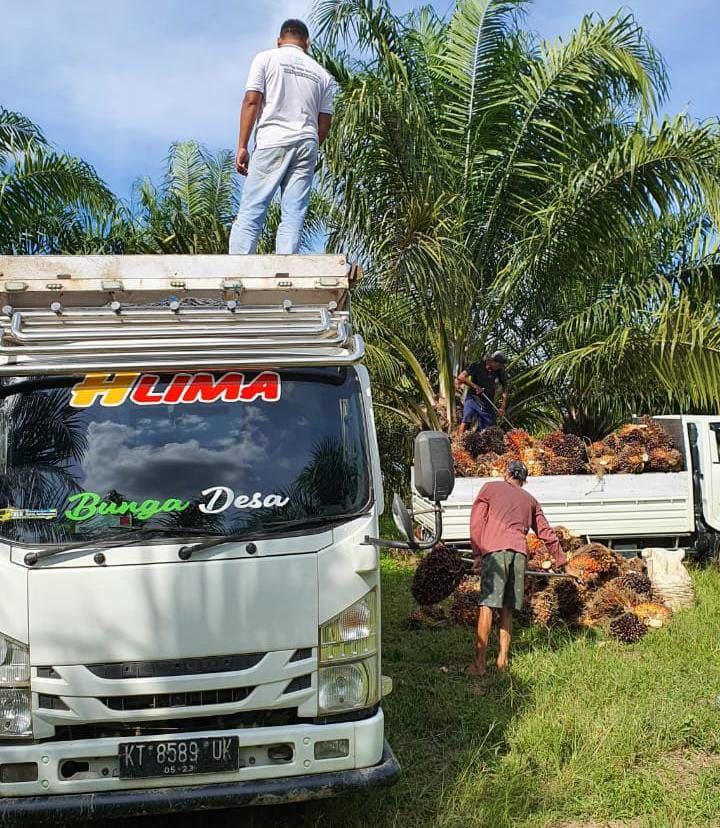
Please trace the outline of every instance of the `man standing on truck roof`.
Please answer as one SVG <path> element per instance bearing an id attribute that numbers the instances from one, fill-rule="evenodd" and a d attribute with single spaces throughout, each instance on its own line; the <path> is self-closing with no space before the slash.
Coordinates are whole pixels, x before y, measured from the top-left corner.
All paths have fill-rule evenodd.
<path id="1" fill-rule="evenodd" d="M 506 412 L 508 396 L 508 380 L 506 370 L 507 356 L 498 350 L 484 359 L 471 364 L 458 375 L 455 386 L 467 385 L 469 389 L 464 402 L 462 421 L 459 428 L 459 434 L 463 434 L 467 428 L 476 422 L 480 430 L 496 424 L 496 411 L 502 418 Z M 503 391 L 499 407 L 495 408 L 494 402 L 498 385 Z"/>
<path id="2" fill-rule="evenodd" d="M 282 219 L 277 233 L 276 250 L 278 254 L 298 253 L 320 146 L 328 135 L 331 123 L 335 82 L 328 72 L 309 56 L 310 38 L 307 26 L 300 20 L 291 19 L 283 22 L 276 49 L 260 52 L 252 62 L 242 107 L 236 163 L 236 170 L 247 179 L 243 189 L 239 211 L 231 230 L 229 254 L 255 254 L 268 209 L 277 191 L 281 192 Z M 252 133 L 256 125 L 255 150 L 251 158 L 249 147 Z"/>
<path id="3" fill-rule="evenodd" d="M 469 675 L 480 676 L 486 672 L 486 655 L 493 617 L 493 609 L 500 609 L 501 613 L 497 667 L 501 671 L 507 668 L 512 632 L 512 611 L 522 609 L 524 597 L 524 581 L 528 551 L 527 535 L 530 528 L 544 541 L 555 558 L 556 568 L 564 567 L 566 560 L 556 534 L 549 525 L 537 500 L 523 489 L 528 476 L 528 468 L 521 461 L 512 461 L 509 465 L 504 481 L 488 483 L 480 491 L 472 507 L 470 526 L 471 541 L 476 562 L 475 569 L 481 574 L 480 608 L 477 629 L 476 656 L 467 671 Z"/>

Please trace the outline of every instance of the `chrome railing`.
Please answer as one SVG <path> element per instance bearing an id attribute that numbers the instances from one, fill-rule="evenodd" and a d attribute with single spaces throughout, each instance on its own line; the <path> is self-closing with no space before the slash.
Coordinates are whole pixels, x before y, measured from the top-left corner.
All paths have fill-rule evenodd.
<path id="1" fill-rule="evenodd" d="M 136 370 L 181 370 L 195 367 L 223 369 L 238 367 L 253 368 L 348 364 L 359 361 L 365 352 L 360 336 L 353 335 L 347 311 L 338 311 L 333 304 L 325 307 L 293 306 L 288 302 L 276 307 L 235 307 L 232 302 L 214 306 L 183 307 L 175 301 L 161 307 L 122 307 L 117 303 L 101 309 L 65 309 L 57 303 L 48 310 L 13 310 L 7 307 L 0 316 L 0 375 L 60 374 L 78 372 Z"/>

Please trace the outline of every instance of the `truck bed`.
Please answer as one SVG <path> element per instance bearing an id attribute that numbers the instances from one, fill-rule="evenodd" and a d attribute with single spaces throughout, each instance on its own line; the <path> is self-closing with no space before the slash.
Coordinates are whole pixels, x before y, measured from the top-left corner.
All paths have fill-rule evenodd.
<path id="1" fill-rule="evenodd" d="M 647 473 L 639 475 L 619 474 L 605 476 L 602 480 L 590 475 L 566 476 L 543 476 L 529 478 L 526 488 L 540 502 L 551 525 L 561 525 L 580 535 L 606 539 L 619 538 L 673 536 L 691 533 L 694 529 L 692 493 L 690 473 L 686 471 L 675 473 Z M 469 527 L 471 507 L 482 486 L 498 478 L 457 478 L 453 495 L 443 505 L 443 540 L 451 542 L 469 542 Z M 417 514 L 423 510 L 432 509 L 432 504 L 422 498 L 413 488 L 413 506 L 417 521 L 425 529 L 432 530 L 434 523 L 432 514 Z"/>

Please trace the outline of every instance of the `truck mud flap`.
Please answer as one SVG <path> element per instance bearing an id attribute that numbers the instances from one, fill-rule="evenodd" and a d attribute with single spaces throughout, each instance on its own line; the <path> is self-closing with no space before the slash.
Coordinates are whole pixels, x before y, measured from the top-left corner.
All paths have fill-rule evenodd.
<path id="1" fill-rule="evenodd" d="M 0 798 L 0 825 L 8 827 L 47 824 L 73 820 L 102 820 L 125 817 L 258 806 L 266 806 L 322 799 L 371 787 L 393 784 L 400 770 L 400 766 L 391 748 L 385 743 L 381 762 L 374 767 L 263 780 L 256 780 L 154 789 L 142 789 L 36 797 Z"/>

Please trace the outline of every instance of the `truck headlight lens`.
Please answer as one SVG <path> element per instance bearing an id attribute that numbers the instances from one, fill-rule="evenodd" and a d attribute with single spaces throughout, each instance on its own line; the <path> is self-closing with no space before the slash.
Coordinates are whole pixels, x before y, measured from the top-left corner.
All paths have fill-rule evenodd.
<path id="1" fill-rule="evenodd" d="M 318 688 L 318 712 L 324 714 L 368 707 L 378 702 L 377 656 L 352 663 L 343 664 L 320 668 Z"/>
<path id="2" fill-rule="evenodd" d="M 30 660 L 28 647 L 0 633 L 0 739 L 32 736 L 32 723 L 30 681 Z"/>
<path id="3" fill-rule="evenodd" d="M 377 591 L 373 590 L 333 619 L 320 626 L 320 663 L 332 663 L 356 659 L 377 652 Z"/>
<path id="4" fill-rule="evenodd" d="M 0 634 L 0 687 L 13 687 L 17 685 L 30 683 L 30 669 L 29 648 L 4 635 Z"/>
<path id="5" fill-rule="evenodd" d="M 25 688 L 0 689 L 0 738 L 13 738 L 31 736 L 32 732 L 31 697 L 30 690 Z"/>

